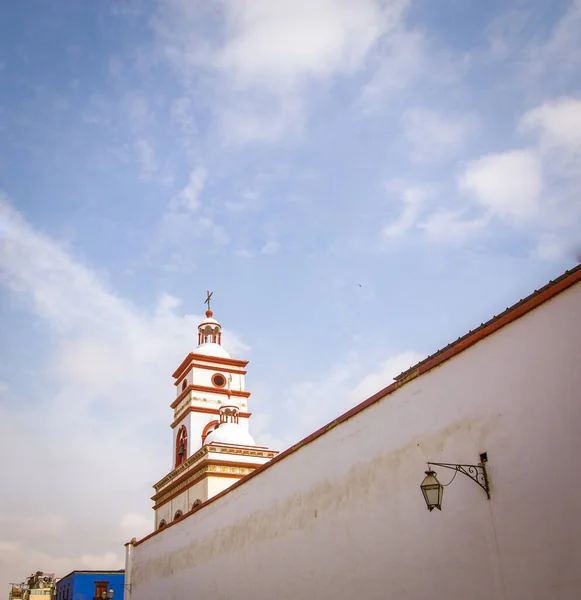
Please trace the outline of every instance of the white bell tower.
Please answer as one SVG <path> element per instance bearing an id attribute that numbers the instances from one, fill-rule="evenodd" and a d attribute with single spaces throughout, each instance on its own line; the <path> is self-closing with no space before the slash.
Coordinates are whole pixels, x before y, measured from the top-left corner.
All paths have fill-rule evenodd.
<path id="1" fill-rule="evenodd" d="M 204 320 L 198 325 L 198 345 L 195 351 L 188 354 L 174 373 L 176 396 L 170 406 L 173 410 L 173 420 L 171 424 L 173 435 L 171 471 L 154 486 L 155 492 L 153 497 L 156 529 L 162 528 L 173 520 L 180 518 L 275 456 L 278 452 L 256 445 L 249 432 L 248 400 L 250 393 L 245 390 L 245 378 L 248 361 L 233 359 L 222 346 L 222 329 L 220 323 L 214 319 L 210 304 L 212 293 L 208 292 L 205 302 L 208 306 Z"/>

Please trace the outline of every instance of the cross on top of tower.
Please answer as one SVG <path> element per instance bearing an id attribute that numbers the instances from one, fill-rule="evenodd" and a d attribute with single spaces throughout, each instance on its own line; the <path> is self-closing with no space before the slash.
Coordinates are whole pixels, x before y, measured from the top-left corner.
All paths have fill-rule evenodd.
<path id="1" fill-rule="evenodd" d="M 204 302 L 207 306 L 206 317 L 211 317 L 213 313 L 212 314 L 210 303 L 213 292 L 212 292 L 208 290 L 207 292 L 207 296 Z"/>

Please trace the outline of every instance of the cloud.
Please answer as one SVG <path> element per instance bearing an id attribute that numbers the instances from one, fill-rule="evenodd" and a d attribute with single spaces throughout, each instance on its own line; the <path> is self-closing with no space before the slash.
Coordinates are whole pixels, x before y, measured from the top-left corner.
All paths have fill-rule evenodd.
<path id="1" fill-rule="evenodd" d="M 416 223 L 429 192 L 427 188 L 422 186 L 397 180 L 388 183 L 386 187 L 388 194 L 396 196 L 403 204 L 403 210 L 398 218 L 387 225 L 383 228 L 381 233 L 383 240 L 387 239 L 398 238 L 409 231 Z"/>
<path id="2" fill-rule="evenodd" d="M 581 220 L 581 204 L 578 199 L 578 191 L 581 184 L 581 99 L 570 96 L 549 100 L 525 112 L 519 120 L 515 131 L 532 139 L 529 147 L 483 156 L 468 163 L 458 179 L 458 188 L 485 210 L 480 216 L 450 226 L 447 222 L 452 215 L 446 213 L 435 228 L 443 232 L 447 227 L 451 231 L 459 225 L 468 240 L 470 230 L 477 232 L 494 217 L 501 219 L 507 225 L 517 227 L 536 240 L 537 248 L 532 252 L 536 258 L 554 259 L 560 256 L 571 256 L 581 241 L 578 224 Z M 426 225 L 434 230 L 433 222 Z"/>
<path id="3" fill-rule="evenodd" d="M 364 377 L 350 392 L 350 397 L 355 403 L 359 403 L 390 384 L 394 379 L 398 375 L 419 362 L 426 357 L 425 355 L 414 351 L 404 351 L 388 358 L 381 363 L 376 370 Z"/>
<path id="4" fill-rule="evenodd" d="M 231 241 L 225 227 L 216 221 L 211 214 L 211 207 L 202 205 L 201 196 L 206 186 L 208 173 L 204 167 L 198 166 L 190 172 L 187 184 L 169 201 L 167 209 L 161 219 L 159 231 L 159 243 L 161 248 L 172 246 L 179 249 L 180 253 L 172 259 L 166 268 L 173 271 L 182 268 L 184 263 L 192 263 L 191 253 L 194 248 L 200 256 L 199 240 L 205 240 L 204 251 L 213 251 L 227 246 Z"/>
<path id="5" fill-rule="evenodd" d="M 472 194 L 479 203 L 493 213 L 515 224 L 532 219 L 538 214 L 543 181 L 542 176 L 542 164 L 536 152 L 530 149 L 523 149 L 484 156 L 468 164 L 458 183 L 461 189 Z"/>
<path id="6" fill-rule="evenodd" d="M 420 231 L 426 240 L 434 243 L 463 244 L 483 235 L 490 227 L 507 226 L 530 240 L 535 247 L 532 253 L 536 258 L 555 259 L 559 256 L 572 256 L 581 243 L 578 224 L 581 220 L 581 204 L 578 200 L 578 190 L 581 185 L 581 100 L 573 95 L 548 100 L 523 113 L 516 124 L 515 134 L 528 138 L 527 146 L 484 155 L 466 162 L 456 177 L 456 194 L 449 194 L 444 203 L 440 192 L 425 183 L 394 181 L 387 185 L 388 194 L 398 197 L 403 206 L 401 214 L 382 228 L 381 235 L 383 242 L 398 239 L 412 231 Z M 460 144 L 466 130 L 451 128 L 448 138 L 445 132 L 446 126 L 438 114 L 431 111 L 412 109 L 404 117 L 405 134 L 420 153 L 422 141 L 429 148 L 437 149 L 440 155 Z M 435 141 L 441 128 L 442 146 Z M 422 121 L 426 124 L 426 137 L 422 137 Z M 469 116 L 465 124 L 471 127 Z M 428 196 L 431 204 L 424 202 Z"/>
<path id="7" fill-rule="evenodd" d="M 464 210 L 441 209 L 433 213 L 417 226 L 423 230 L 429 241 L 440 243 L 457 244 L 462 244 L 467 241 L 472 239 L 477 235 L 483 231 L 490 221 L 489 217 L 485 215 L 477 217 L 467 217 Z"/>
<path id="8" fill-rule="evenodd" d="M 475 125 L 475 117 L 460 115 L 449 116 L 427 108 L 412 108 L 406 110 L 403 115 L 404 135 L 410 145 L 412 153 L 412 159 L 418 162 L 436 162 L 456 153 L 462 148 L 468 135 Z"/>
<path id="9" fill-rule="evenodd" d="M 174 197 L 170 203 L 170 208 L 174 210 L 179 209 L 183 209 L 188 212 L 194 212 L 198 210 L 200 206 L 200 202 L 199 197 L 205 186 L 207 178 L 207 172 L 205 168 L 198 166 L 190 174 L 188 182 L 184 188 Z"/>
<path id="10" fill-rule="evenodd" d="M 532 47 L 530 51 L 530 60 L 533 73 L 548 74 L 552 76 L 559 74 L 569 77 L 581 64 L 581 0 L 573 0 L 555 27 L 547 41 Z"/>
<path id="11" fill-rule="evenodd" d="M 216 59 L 216 66 L 231 76 L 237 85 L 244 87 L 254 86 L 287 91 L 299 87 L 310 78 L 327 78 L 338 73 L 351 72 L 361 67 L 370 50 L 383 34 L 391 28 L 405 2 L 387 2 L 387 9 L 375 0 L 359 0 L 356 5 L 349 0 L 322 0 L 315 2 L 308 0 L 280 0 L 274 3 L 267 0 L 230 0 L 225 2 L 226 40 Z"/>
<path id="12" fill-rule="evenodd" d="M 383 108 L 394 94 L 406 88 L 417 81 L 426 70 L 427 60 L 427 43 L 423 35 L 418 31 L 408 31 L 402 28 L 398 28 L 383 43 L 382 50 L 375 59 L 376 63 L 374 71 L 370 79 L 363 87 L 360 95 L 359 102 L 364 111 L 369 113 Z"/>
<path id="13" fill-rule="evenodd" d="M 151 519 L 146 517 L 142 514 L 136 513 L 126 513 L 121 517 L 120 526 L 126 532 L 125 536 L 135 537 L 139 539 L 151 532 Z"/>
<path id="14" fill-rule="evenodd" d="M 35 539 L 43 538 L 56 539 L 61 538 L 67 532 L 67 524 L 64 516 L 53 514 L 40 514 L 31 516 L 7 516 L 0 518 L 0 522 L 2 526 L 3 537 L 12 537 L 21 541 L 34 542 Z M 34 483 L 41 484 L 44 477 L 43 473 L 38 473 L 38 482 L 31 482 L 32 486 Z"/>
<path id="15" fill-rule="evenodd" d="M 120 559 L 116 553 L 112 552 L 107 552 L 101 555 L 91 554 L 85 554 L 80 557 L 80 564 L 87 569 L 96 570 L 107 570 L 114 569 L 119 565 Z"/>
<path id="16" fill-rule="evenodd" d="M 303 132 L 303 125 L 305 118 L 305 106 L 298 96 L 281 98 L 277 100 L 270 95 L 261 95 L 260 99 L 245 99 L 222 108 L 217 116 L 218 123 L 223 140 L 227 145 L 244 145 L 250 143 L 268 143 L 299 138 Z M 294 129 L 290 126 L 294 124 Z"/>
<path id="17" fill-rule="evenodd" d="M 344 360 L 330 365 L 327 370 L 314 379 L 293 384 L 283 393 L 280 414 L 286 410 L 292 415 L 282 436 L 285 445 L 291 445 L 390 384 L 397 375 L 423 359 L 426 355 L 413 351 L 405 351 L 393 355 L 381 361 L 373 371 L 369 373 L 369 357 L 353 353 Z"/>
<path id="18" fill-rule="evenodd" d="M 555 25 L 544 35 L 539 35 L 537 25 L 539 14 L 532 2 L 524 2 L 517 6 L 509 7 L 492 20 L 486 31 L 489 41 L 488 53 L 485 57 L 485 61 L 502 61 L 503 66 L 509 65 L 510 70 L 509 79 L 518 81 L 518 85 L 535 86 L 541 85 L 546 91 L 550 90 L 555 83 L 569 83 L 572 77 L 581 64 L 581 0 L 573 0 L 554 7 L 558 18 Z"/>
<path id="19" fill-rule="evenodd" d="M 550 150 L 560 148 L 576 153 L 581 151 L 581 99 L 570 97 L 563 97 L 545 103 L 529 111 L 521 118 L 519 127 L 521 131 L 537 133 L 541 146 Z"/>
<path id="20" fill-rule="evenodd" d="M 21 576 L 22 570 L 42 568 L 63 573 L 74 568 L 118 568 L 122 562 L 122 544 L 135 535 L 140 535 L 152 516 L 149 500 L 151 484 L 170 468 L 170 433 L 158 427 L 172 418 L 165 400 L 172 397 L 171 373 L 196 343 L 195 332 L 202 315 L 183 314 L 179 299 L 164 293 L 151 310 L 141 309 L 111 291 L 103 280 L 52 239 L 34 229 L 4 198 L 0 204 L 0 281 L 38 321 L 51 338 L 51 348 L 37 342 L 35 372 L 42 384 L 42 392 L 25 403 L 10 398 L 0 408 L 0 436 L 12 452 L 0 456 L 0 470 L 11 485 L 11 494 L 0 496 L 0 513 L 11 515 L 12 527 L 3 525 L 0 543 L 0 579 L 5 580 Z M 244 355 L 249 349 L 234 333 L 225 331 L 224 344 L 233 355 Z M 30 485 L 42 485 L 42 495 L 30 494 Z M 33 422 L 38 424 L 33 435 L 21 435 Z M 128 477 L 126 464 L 133 465 Z"/>
<path id="21" fill-rule="evenodd" d="M 349 75 L 364 69 L 373 50 L 383 38 L 395 31 L 408 4 L 408 0 L 359 0 L 356 5 L 350 0 L 280 0 L 273 2 L 266 0 L 223 0 L 216 11 L 201 3 L 174 0 L 160 4 L 160 12 L 152 22 L 157 42 L 157 52 L 161 59 L 171 62 L 187 88 L 199 68 L 212 75 L 206 82 L 208 94 L 213 98 L 212 107 L 223 139 L 229 144 L 270 143 L 301 134 L 306 116 L 306 97 L 311 85 L 328 82 L 337 77 Z"/>
<path id="22" fill-rule="evenodd" d="M 370 76 L 362 88 L 358 100 L 358 105 L 365 114 L 381 113 L 395 105 L 403 111 L 411 103 L 416 103 L 425 86 L 429 86 L 430 100 L 434 97 L 434 89 L 440 86 L 448 87 L 457 82 L 469 63 L 466 57 L 454 55 L 435 44 L 422 30 L 410 28 L 403 20 L 404 11 L 401 11 L 388 34 L 384 36 L 369 61 Z"/>

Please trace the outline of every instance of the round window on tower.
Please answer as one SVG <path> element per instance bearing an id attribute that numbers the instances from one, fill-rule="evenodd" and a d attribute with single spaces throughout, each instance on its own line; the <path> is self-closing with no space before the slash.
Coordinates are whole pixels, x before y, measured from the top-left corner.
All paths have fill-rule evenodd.
<path id="1" fill-rule="evenodd" d="M 214 386 L 221 388 L 225 386 L 226 384 L 226 379 L 222 374 L 218 373 L 217 373 L 212 376 L 212 382 Z"/>

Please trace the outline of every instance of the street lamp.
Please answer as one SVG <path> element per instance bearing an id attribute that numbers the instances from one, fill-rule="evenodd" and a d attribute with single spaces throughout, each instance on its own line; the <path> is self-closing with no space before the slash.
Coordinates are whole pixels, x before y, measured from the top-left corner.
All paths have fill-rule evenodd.
<path id="1" fill-rule="evenodd" d="M 438 480 L 434 471 L 430 469 L 425 472 L 426 476 L 420 486 L 429 511 L 431 511 L 435 508 L 441 510 L 441 506 L 444 488 L 444 487 Z"/>
<path id="2" fill-rule="evenodd" d="M 487 457 L 487 453 L 480 454 L 480 461 L 477 465 L 438 463 L 428 462 L 428 470 L 425 472 L 426 476 L 422 482 L 420 487 L 429 512 L 436 508 L 441 509 L 443 493 L 443 488 L 451 484 L 458 472 L 465 475 L 480 486 L 486 493 L 489 500 L 490 498 L 490 490 L 488 476 L 486 468 Z M 455 471 L 454 476 L 448 484 L 441 484 L 431 466 L 437 466 L 453 470 Z"/>
<path id="3" fill-rule="evenodd" d="M 112 599 L 114 595 L 114 591 L 111 587 L 107 592 L 105 591 L 104 590 L 101 594 L 101 597 L 103 600 Z"/>

